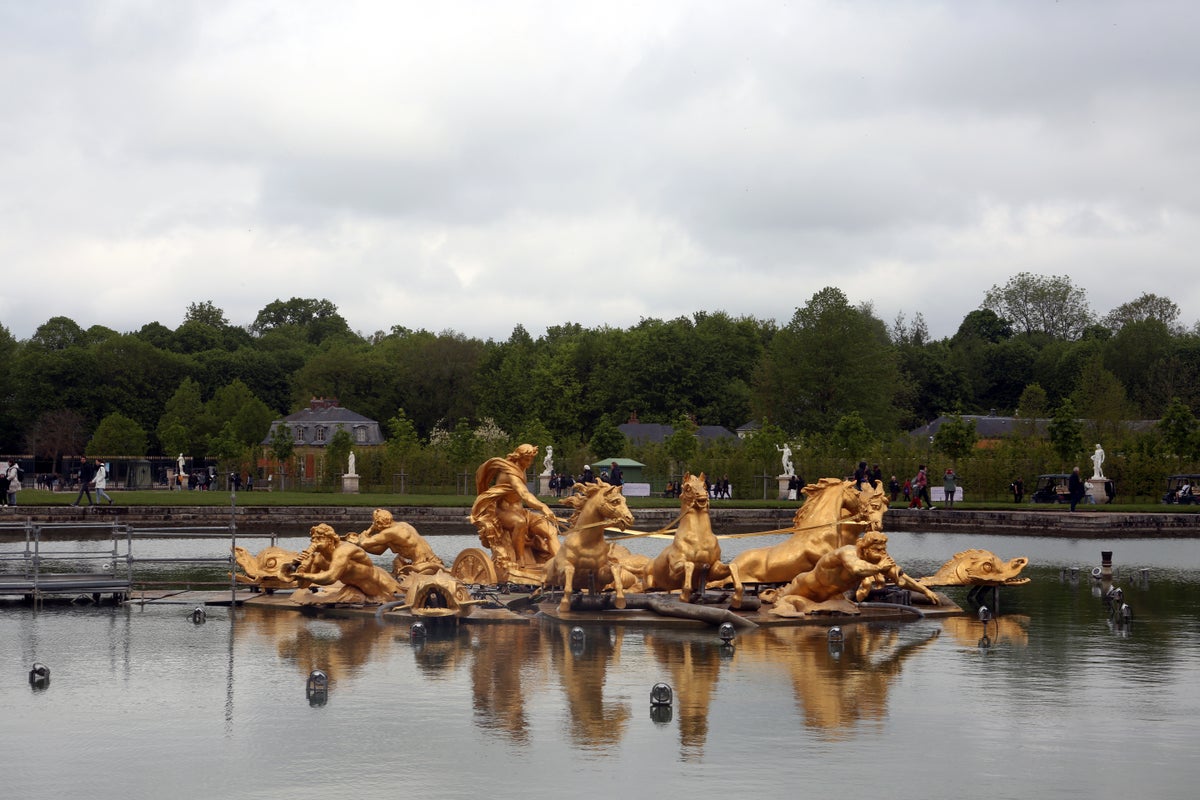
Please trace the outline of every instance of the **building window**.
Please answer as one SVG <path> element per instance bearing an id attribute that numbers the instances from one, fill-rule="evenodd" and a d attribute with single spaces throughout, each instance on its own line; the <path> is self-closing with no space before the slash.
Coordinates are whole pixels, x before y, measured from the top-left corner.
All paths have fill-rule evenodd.
<path id="1" fill-rule="evenodd" d="M 318 443 L 324 443 L 325 439 L 326 429 L 324 426 L 318 426 L 315 431 L 315 441 Z"/>
<path id="2" fill-rule="evenodd" d="M 356 443 L 365 444 L 367 441 L 367 426 L 356 426 L 354 429 L 354 439 Z"/>
<path id="3" fill-rule="evenodd" d="M 298 443 L 303 443 L 305 438 L 305 432 L 303 426 L 297 426 L 294 428 L 295 436 L 295 441 Z"/>

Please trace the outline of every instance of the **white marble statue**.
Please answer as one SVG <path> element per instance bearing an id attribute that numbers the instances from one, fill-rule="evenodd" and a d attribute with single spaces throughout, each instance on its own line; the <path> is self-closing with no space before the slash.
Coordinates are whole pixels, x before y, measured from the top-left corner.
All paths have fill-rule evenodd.
<path id="1" fill-rule="evenodd" d="M 553 470 L 553 448 L 551 445 L 547 445 L 546 449 L 546 453 L 543 464 L 543 475 L 550 475 Z"/>
<path id="2" fill-rule="evenodd" d="M 356 457 L 353 450 L 351 450 L 348 457 L 348 470 L 347 475 L 353 476 L 356 475 Z"/>
<path id="3" fill-rule="evenodd" d="M 789 477 L 795 476 L 794 466 L 792 459 L 792 452 L 789 444 L 786 443 L 782 446 L 776 445 L 776 450 L 782 453 L 783 475 Z"/>
<path id="4" fill-rule="evenodd" d="M 184 454 L 180 453 L 177 459 L 177 473 L 182 474 L 184 470 L 185 463 L 185 459 Z"/>
<path id="5" fill-rule="evenodd" d="M 1091 458 L 1094 468 L 1092 479 L 1103 479 L 1104 477 L 1102 469 L 1102 465 L 1105 459 L 1105 453 L 1098 442 L 1096 448 Z"/>

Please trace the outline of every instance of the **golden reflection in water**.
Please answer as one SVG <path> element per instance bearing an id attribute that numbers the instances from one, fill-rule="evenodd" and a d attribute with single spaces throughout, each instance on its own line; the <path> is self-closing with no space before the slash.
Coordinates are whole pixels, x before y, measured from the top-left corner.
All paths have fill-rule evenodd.
<path id="1" fill-rule="evenodd" d="M 1026 615 L 1005 615 L 992 619 L 987 623 L 986 632 L 993 644 L 1003 643 L 1023 647 L 1028 645 L 1028 628 L 1031 618 Z M 944 630 L 959 644 L 966 647 L 976 647 L 985 632 L 984 624 L 973 616 L 946 617 L 943 621 Z"/>
<path id="2" fill-rule="evenodd" d="M 580 641 L 572 639 L 570 630 L 564 626 L 542 627 L 541 631 L 550 649 L 552 666 L 556 671 L 568 704 L 569 714 L 567 721 L 568 734 L 573 742 L 584 748 L 603 748 L 620 743 L 632 713 L 629 702 L 605 702 L 604 691 L 609 667 L 620 669 L 622 645 L 625 633 L 623 628 L 588 627 Z"/>
<path id="3" fill-rule="evenodd" d="M 643 637 L 645 652 L 666 672 L 675 697 L 673 716 L 678 727 L 682 760 L 702 760 L 709 731 L 708 713 L 723 670 L 734 669 L 754 680 L 760 675 L 784 675 L 791 683 L 794 702 L 804 725 L 833 742 L 854 738 L 854 728 L 863 722 L 880 723 L 888 717 L 888 693 L 908 660 L 932 643 L 943 629 L 960 645 L 975 647 L 982 634 L 982 623 L 970 617 L 945 618 L 940 625 L 899 626 L 856 624 L 844 626 L 841 647 L 830 646 L 827 627 L 765 627 L 738 638 L 734 648 L 726 648 L 710 631 L 608 627 L 587 627 L 581 640 L 574 640 L 567 626 L 488 625 L 433 626 L 425 637 L 414 640 L 393 625 L 379 625 L 372 620 L 299 617 L 290 613 L 248 614 L 237 627 L 239 637 L 256 636 L 273 642 L 281 658 L 294 663 L 300 675 L 320 667 L 335 681 L 361 673 L 372 662 L 389 658 L 401 644 L 427 678 L 441 678 L 465 665 L 469 672 L 476 723 L 488 732 L 500 733 L 519 745 L 531 741 L 526 701 L 557 680 L 568 704 L 567 732 L 574 745 L 590 749 L 606 749 L 622 741 L 633 713 L 630 700 L 605 698 L 610 670 L 621 670 L 625 636 Z M 988 624 L 992 641 L 1026 645 L 1028 617 L 1009 615 Z"/>
<path id="4" fill-rule="evenodd" d="M 772 628 L 758 631 L 738 639 L 736 661 L 740 667 L 762 665 L 785 670 L 792 683 L 794 698 L 805 725 L 828 740 L 839 741 L 853 738 L 853 729 L 862 722 L 881 722 L 886 719 L 890 687 L 901 672 L 906 661 L 937 638 L 939 630 L 935 628 L 915 629 L 863 624 L 842 627 L 844 639 L 840 647 L 830 644 L 826 627 Z"/>
<path id="5" fill-rule="evenodd" d="M 352 619 L 325 619 L 288 613 L 267 612 L 246 614 L 235 627 L 238 636 L 257 636 L 273 642 L 280 657 L 296 666 L 298 673 L 307 676 L 312 669 L 322 669 L 332 682 L 355 675 L 369 662 L 386 656 L 392 646 L 394 629 L 381 627 L 372 620 Z"/>
<path id="6" fill-rule="evenodd" d="M 721 655 L 723 643 L 709 632 L 656 631 L 646 630 L 645 637 L 647 648 L 670 676 L 669 684 L 674 688 L 674 713 L 679 729 L 681 758 L 686 761 L 702 761 L 708 733 L 708 716 L 711 700 L 721 672 Z"/>
<path id="7" fill-rule="evenodd" d="M 485 730 L 506 734 L 514 743 L 527 743 L 529 735 L 525 704 L 526 690 L 533 689 L 544 681 L 528 666 L 544 662 L 544 647 L 540 632 L 531 626 L 517 625 L 480 626 L 472 630 L 471 645 L 473 654 L 470 671 L 476 720 Z"/>

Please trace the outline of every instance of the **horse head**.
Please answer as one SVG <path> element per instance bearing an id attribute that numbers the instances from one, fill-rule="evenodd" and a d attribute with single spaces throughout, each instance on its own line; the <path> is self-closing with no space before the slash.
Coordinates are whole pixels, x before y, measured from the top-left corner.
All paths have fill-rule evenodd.
<path id="1" fill-rule="evenodd" d="M 693 475 L 689 473 L 685 473 L 679 495 L 681 503 L 681 509 L 685 512 L 692 511 L 702 513 L 707 513 L 709 509 L 709 495 L 706 487 L 705 474 Z"/>
<path id="2" fill-rule="evenodd" d="M 598 480 L 587 484 L 576 484 L 572 496 L 564 499 L 564 504 L 574 508 L 574 512 L 567 525 L 573 529 L 576 525 L 599 521 L 604 521 L 615 527 L 624 529 L 633 524 L 633 517 L 627 505 L 621 486 L 613 486 Z"/>

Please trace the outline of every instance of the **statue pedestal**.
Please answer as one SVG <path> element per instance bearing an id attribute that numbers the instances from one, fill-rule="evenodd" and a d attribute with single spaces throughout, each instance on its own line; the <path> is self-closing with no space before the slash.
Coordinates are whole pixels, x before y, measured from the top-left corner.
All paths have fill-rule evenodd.
<path id="1" fill-rule="evenodd" d="M 538 476 L 538 494 L 541 496 L 548 496 L 551 494 L 550 481 L 551 476 L 548 474 L 543 474 Z"/>
<path id="2" fill-rule="evenodd" d="M 789 498 L 789 486 L 792 476 L 786 475 L 777 475 L 778 485 L 778 499 L 782 500 L 793 499 L 800 499 L 798 498 Z"/>
<path id="3" fill-rule="evenodd" d="M 348 493 L 355 494 L 359 493 L 359 475 L 355 474 L 346 474 L 342 476 L 342 493 Z"/>
<path id="4" fill-rule="evenodd" d="M 1106 489 L 1107 478 L 1091 478 L 1086 481 L 1087 489 L 1087 495 L 1091 497 L 1096 504 L 1108 504 L 1109 498 Z"/>

